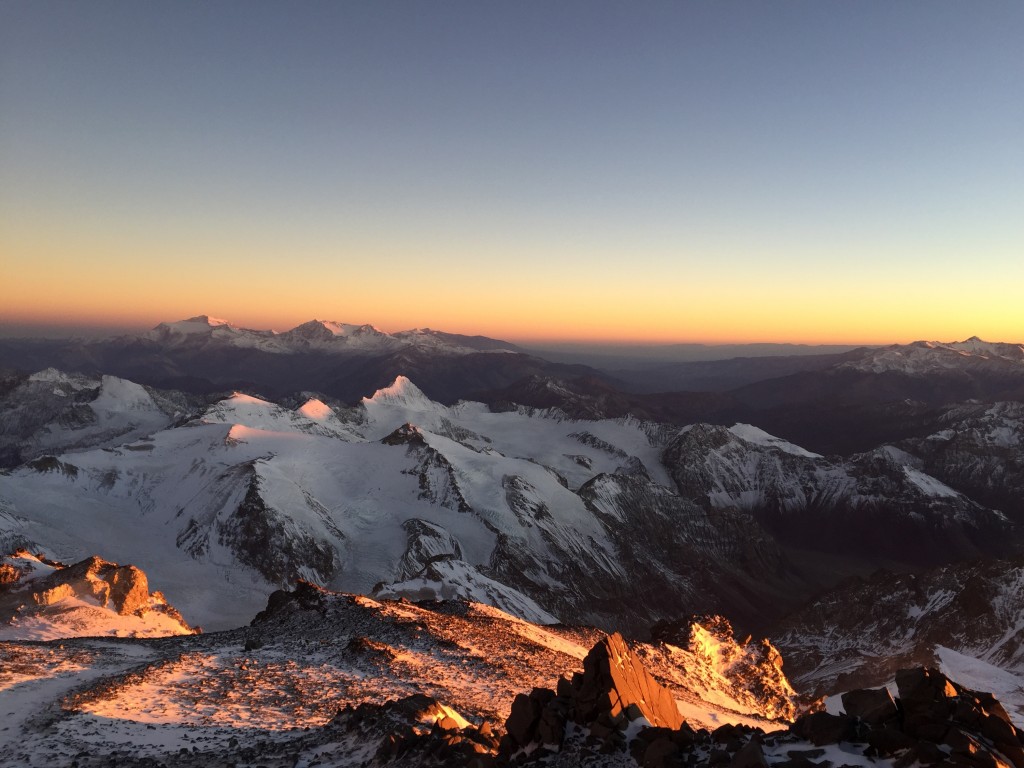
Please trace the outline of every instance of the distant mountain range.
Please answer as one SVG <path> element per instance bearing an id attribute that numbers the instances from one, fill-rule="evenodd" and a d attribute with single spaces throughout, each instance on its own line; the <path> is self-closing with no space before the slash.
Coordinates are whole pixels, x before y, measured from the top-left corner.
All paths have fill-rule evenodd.
<path id="1" fill-rule="evenodd" d="M 681 425 L 701 421 L 725 424 L 748 421 L 821 454 L 863 452 L 883 443 L 927 435 L 936 426 L 946 405 L 971 399 L 988 402 L 1024 399 L 1024 359 L 1021 345 L 990 343 L 974 338 L 955 343 L 921 342 L 824 354 L 754 357 L 677 364 L 637 370 L 605 369 L 551 362 L 500 340 L 421 329 L 389 334 L 370 326 L 313 320 L 283 333 L 238 328 L 224 321 L 202 316 L 160 325 L 146 334 L 94 341 L 0 340 L 0 359 L 6 369 L 28 373 L 50 367 L 93 376 L 110 374 L 153 387 L 205 396 L 239 390 L 277 399 L 307 392 L 347 405 L 405 375 L 413 379 L 431 399 L 447 404 L 470 398 L 501 408 L 506 403 L 558 408 L 578 416 L 616 417 L 627 415 Z"/>

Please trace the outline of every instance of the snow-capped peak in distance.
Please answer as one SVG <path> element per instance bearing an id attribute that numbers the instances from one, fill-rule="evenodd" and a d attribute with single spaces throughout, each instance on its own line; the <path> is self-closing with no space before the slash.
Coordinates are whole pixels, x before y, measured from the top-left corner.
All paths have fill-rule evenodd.
<path id="1" fill-rule="evenodd" d="M 428 398 L 410 379 L 400 374 L 390 386 L 377 390 L 371 398 L 363 398 L 362 402 L 364 406 L 380 405 L 401 407 L 413 410 L 423 410 L 427 411 L 436 409 L 438 405 Z"/>
<path id="2" fill-rule="evenodd" d="M 465 336 L 424 328 L 388 333 L 370 324 L 354 324 L 336 321 L 311 320 L 284 332 L 240 328 L 227 321 L 204 315 L 199 315 L 182 321 L 161 323 L 143 337 L 148 340 L 177 347 L 220 345 L 242 348 L 252 348 L 271 353 L 288 354 L 313 351 L 340 354 L 352 353 L 367 354 L 384 354 L 407 349 L 417 349 L 453 355 L 460 355 L 487 352 L 516 352 L 520 350 L 510 343 L 482 336 Z"/>
<path id="3" fill-rule="evenodd" d="M 840 364 L 836 368 L 876 373 L 895 372 L 911 374 L 922 374 L 964 369 L 994 369 L 1024 371 L 1024 345 L 1020 344 L 984 341 L 975 335 L 963 341 L 946 342 L 928 341 L 917 341 L 904 345 L 892 345 L 880 348 L 862 350 L 852 359 Z"/>
<path id="4" fill-rule="evenodd" d="M 372 336 L 385 337 L 390 335 L 369 324 L 353 324 L 334 321 L 312 320 L 298 326 L 282 334 L 309 339 L 328 339 L 336 337 L 343 337 L 350 338 L 360 336 Z"/>
<path id="5" fill-rule="evenodd" d="M 203 333 L 207 332 L 211 329 L 223 326 L 233 327 L 228 321 L 203 314 L 180 321 L 160 323 L 154 330 L 166 329 L 168 331 L 182 334 Z"/>

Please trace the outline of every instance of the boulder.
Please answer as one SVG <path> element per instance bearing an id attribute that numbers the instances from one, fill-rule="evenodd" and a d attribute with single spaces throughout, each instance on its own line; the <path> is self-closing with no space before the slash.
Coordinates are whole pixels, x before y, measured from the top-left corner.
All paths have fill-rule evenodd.
<path id="1" fill-rule="evenodd" d="M 898 716 L 898 711 L 893 697 L 885 687 L 878 689 L 862 689 L 850 691 L 842 694 L 842 704 L 847 715 L 858 718 L 872 725 L 879 724 Z"/>
<path id="2" fill-rule="evenodd" d="M 768 768 L 768 764 L 765 758 L 759 738 L 753 737 L 742 747 L 736 752 L 730 764 L 730 768 Z"/>
<path id="3" fill-rule="evenodd" d="M 903 711 L 903 730 L 912 737 L 932 741 L 941 741 L 948 729 L 948 720 L 956 708 L 958 692 L 949 679 L 938 670 L 927 668 L 900 669 L 896 676 L 896 682 Z"/>
<path id="4" fill-rule="evenodd" d="M 854 721 L 850 717 L 843 715 L 832 715 L 825 712 L 815 712 L 798 718 L 791 727 L 792 732 L 818 746 L 832 744 L 851 739 L 854 734 Z"/>
<path id="5" fill-rule="evenodd" d="M 512 738 L 517 746 L 525 746 L 536 740 L 538 736 L 538 728 L 545 708 L 555 697 L 555 693 L 549 689 L 539 688 L 534 688 L 529 695 L 525 694 L 518 694 L 513 702 L 510 714 L 505 725 L 508 736 Z M 555 743 L 561 743 L 560 739 Z"/>

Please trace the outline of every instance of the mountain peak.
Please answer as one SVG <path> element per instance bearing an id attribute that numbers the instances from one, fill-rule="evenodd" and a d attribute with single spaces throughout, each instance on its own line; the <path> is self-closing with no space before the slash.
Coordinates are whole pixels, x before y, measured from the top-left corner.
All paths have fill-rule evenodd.
<path id="1" fill-rule="evenodd" d="M 212 327 L 231 324 L 226 320 L 213 317 L 205 314 L 201 314 L 188 319 L 185 322 L 203 323 Z"/>
<path id="2" fill-rule="evenodd" d="M 372 397 L 363 399 L 363 405 L 371 404 L 395 406 L 418 409 L 433 409 L 435 405 L 409 378 L 403 375 L 398 375 L 390 386 L 377 390 Z"/>
<path id="3" fill-rule="evenodd" d="M 232 327 L 228 321 L 203 314 L 173 322 L 164 322 L 157 325 L 153 330 L 160 332 L 187 335 L 202 333 L 207 333 L 214 329 L 223 327 L 228 328 Z"/>

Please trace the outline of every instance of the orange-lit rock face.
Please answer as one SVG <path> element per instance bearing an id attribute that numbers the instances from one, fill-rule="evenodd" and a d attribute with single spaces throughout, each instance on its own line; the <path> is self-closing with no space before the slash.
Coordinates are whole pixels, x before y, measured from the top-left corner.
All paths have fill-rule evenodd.
<path id="1" fill-rule="evenodd" d="M 676 729 L 683 722 L 671 692 L 655 680 L 625 642 L 621 635 L 616 633 L 596 645 L 584 660 L 584 673 L 573 677 L 573 685 L 582 715 L 587 720 L 595 718 L 599 711 L 606 711 L 615 719 L 633 719 L 642 714 L 652 725 Z"/>

